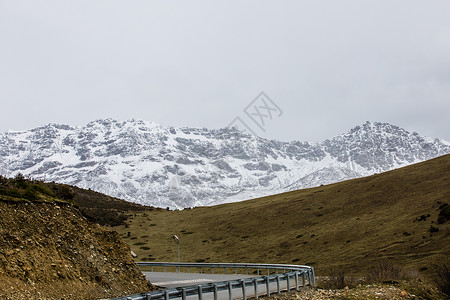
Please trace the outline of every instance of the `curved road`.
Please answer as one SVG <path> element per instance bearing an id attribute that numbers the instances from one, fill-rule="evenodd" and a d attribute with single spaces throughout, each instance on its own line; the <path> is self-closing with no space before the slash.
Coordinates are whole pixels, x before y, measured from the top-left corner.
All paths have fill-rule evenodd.
<path id="1" fill-rule="evenodd" d="M 188 273 L 178 272 L 180 273 L 168 272 L 143 272 L 148 280 L 154 285 L 163 289 L 168 289 L 186 286 L 198 285 L 216 282 L 232 280 L 238 280 L 244 278 L 248 278 L 255 277 L 255 275 L 235 274 L 230 274 Z M 233 299 L 243 299 L 242 289 L 235 289 L 233 292 Z M 229 296 L 228 291 L 220 291 L 218 294 L 218 300 L 228 300 Z M 255 292 L 254 287 L 246 287 L 246 297 L 255 297 Z M 258 296 L 262 296 L 266 295 L 266 286 L 258 286 Z M 271 294 L 276 293 L 278 288 L 276 283 L 271 283 L 270 286 Z M 213 293 L 203 294 L 203 299 L 213 299 Z M 280 287 L 281 291 L 287 288 L 286 282 L 281 282 Z M 198 295 L 186 297 L 190 300 L 198 299 Z M 291 288 L 294 286 L 291 282 Z"/>
<path id="2" fill-rule="evenodd" d="M 228 274 L 190 273 L 178 272 L 180 273 L 166 272 L 143 272 L 146 276 L 147 280 L 151 282 L 154 285 L 163 288 L 175 288 L 177 287 L 195 285 L 216 282 L 232 280 L 238 280 L 242 278 L 249 278 L 254 277 L 254 275 Z"/>

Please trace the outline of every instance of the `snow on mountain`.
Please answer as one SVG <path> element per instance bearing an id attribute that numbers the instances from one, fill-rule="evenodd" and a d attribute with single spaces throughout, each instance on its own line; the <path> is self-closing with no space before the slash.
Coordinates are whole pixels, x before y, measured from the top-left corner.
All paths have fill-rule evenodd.
<path id="1" fill-rule="evenodd" d="M 73 127 L 66 125 L 52 124 L 21 132 L 9 131 L 0 134 L 0 174 L 12 177 L 19 172 L 34 178 L 70 184 L 94 190 L 130 201 L 153 206 L 178 208 L 209 205 L 238 201 L 300 188 L 317 186 L 385 171 L 450 153 L 450 142 L 424 137 L 387 123 L 366 123 L 330 140 L 313 144 L 299 141 L 281 142 L 244 134 L 233 128 L 227 128 L 216 130 L 166 127 L 150 122 L 139 120 L 120 121 L 106 119 L 94 121 L 82 127 Z"/>

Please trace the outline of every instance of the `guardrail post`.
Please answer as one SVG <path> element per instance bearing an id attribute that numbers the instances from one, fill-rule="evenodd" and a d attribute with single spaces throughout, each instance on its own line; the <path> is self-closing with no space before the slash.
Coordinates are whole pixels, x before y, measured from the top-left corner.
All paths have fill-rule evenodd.
<path id="1" fill-rule="evenodd" d="M 267 297 L 270 297 L 270 284 L 269 277 L 265 277 L 266 287 L 266 291 Z"/>
<path id="2" fill-rule="evenodd" d="M 182 288 L 182 300 L 186 300 L 186 289 L 184 288 Z"/>
<path id="3" fill-rule="evenodd" d="M 302 275 L 302 287 L 305 287 L 305 273 L 303 270 Z"/>
<path id="4" fill-rule="evenodd" d="M 232 284 L 230 280 L 228 283 L 229 298 L 229 300 L 230 300 L 234 299 L 232 297 Z"/>
<path id="5" fill-rule="evenodd" d="M 290 290 L 290 276 L 288 272 L 285 277 L 286 277 L 287 285 L 287 292 L 291 291 Z"/>
<path id="6" fill-rule="evenodd" d="M 200 274 L 204 273 L 203 272 L 203 267 L 201 267 L 200 270 Z"/>
<path id="7" fill-rule="evenodd" d="M 237 274 L 237 267 L 235 267 L 235 274 Z"/>
<path id="8" fill-rule="evenodd" d="M 295 275 L 295 287 L 296 291 L 299 291 L 299 282 L 298 273 L 296 270 Z"/>
<path id="9" fill-rule="evenodd" d="M 151 295 L 149 294 L 146 295 L 146 300 L 151 300 Z"/>
<path id="10" fill-rule="evenodd" d="M 255 299 L 258 299 L 258 289 L 257 285 L 257 281 L 256 277 L 253 281 L 254 285 Z"/>
<path id="11" fill-rule="evenodd" d="M 311 281 L 311 273 L 309 269 L 308 272 L 308 278 L 309 286 L 312 286 Z"/>
<path id="12" fill-rule="evenodd" d="M 214 300 L 217 300 L 218 298 L 217 292 L 218 292 L 217 284 L 214 283 L 213 286 Z"/>
<path id="13" fill-rule="evenodd" d="M 277 287 L 277 294 L 280 294 L 280 281 L 279 276 L 276 277 Z"/>
<path id="14" fill-rule="evenodd" d="M 202 300 L 202 286 L 200 285 L 198 285 L 198 299 L 201 300 Z"/>
<path id="15" fill-rule="evenodd" d="M 164 266 L 164 272 L 166 272 L 166 266 Z"/>
<path id="16" fill-rule="evenodd" d="M 243 300 L 246 300 L 247 299 L 246 295 L 246 291 L 245 280 L 241 280 L 242 290 L 243 296 Z"/>
<path id="17" fill-rule="evenodd" d="M 315 279 L 315 274 L 314 269 L 312 266 L 311 269 L 313 280 L 313 284 L 317 283 L 316 282 Z"/>
<path id="18" fill-rule="evenodd" d="M 164 296 L 165 300 L 169 300 L 169 292 L 167 289 L 164 294 Z"/>
<path id="19" fill-rule="evenodd" d="M 151 270 L 152 273 L 154 269 L 152 265 Z"/>
<path id="20" fill-rule="evenodd" d="M 248 267 L 244 268 L 246 269 L 246 275 L 248 275 Z"/>
<path id="21" fill-rule="evenodd" d="M 267 275 L 270 275 L 270 268 L 267 268 Z"/>

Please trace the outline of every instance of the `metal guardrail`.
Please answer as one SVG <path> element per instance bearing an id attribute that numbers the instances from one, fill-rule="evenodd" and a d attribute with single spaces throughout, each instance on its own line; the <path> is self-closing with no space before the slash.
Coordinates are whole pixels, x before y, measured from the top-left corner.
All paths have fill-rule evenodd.
<path id="1" fill-rule="evenodd" d="M 258 297 L 259 286 L 264 286 L 266 296 L 271 296 L 270 283 L 276 283 L 277 287 L 277 294 L 281 293 L 281 282 L 286 281 L 287 291 L 294 289 L 299 290 L 300 287 L 311 286 L 315 284 L 315 277 L 314 270 L 311 266 L 297 265 L 267 264 L 227 263 L 185 263 L 163 262 L 138 262 L 138 267 L 151 267 L 151 272 L 156 267 L 162 267 L 165 273 L 167 267 L 175 268 L 179 273 L 183 268 L 189 272 L 194 268 L 198 269 L 202 274 L 204 269 L 209 269 L 213 274 L 216 269 L 223 269 L 225 274 L 228 269 L 234 269 L 236 275 L 239 269 L 244 269 L 247 276 L 250 270 L 255 270 L 257 275 L 256 277 L 247 278 L 196 285 L 153 291 L 117 298 L 115 300 L 140 300 L 163 299 L 165 300 L 179 298 L 185 300 L 187 296 L 198 295 L 198 299 L 202 300 L 203 295 L 211 292 L 216 300 L 219 291 L 227 290 L 229 300 L 233 300 L 233 290 L 240 289 L 243 299 L 246 300 L 246 287 L 253 287 L 256 300 Z M 265 270 L 266 275 L 261 275 L 259 270 Z"/>

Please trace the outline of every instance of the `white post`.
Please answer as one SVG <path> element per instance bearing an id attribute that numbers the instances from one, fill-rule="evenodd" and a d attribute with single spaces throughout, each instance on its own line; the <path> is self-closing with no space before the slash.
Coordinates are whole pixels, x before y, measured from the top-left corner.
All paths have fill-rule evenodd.
<path id="1" fill-rule="evenodd" d="M 180 257 L 180 240 L 178 236 L 177 235 L 173 235 L 173 237 L 172 237 L 176 243 L 177 244 L 178 256 L 178 263 L 180 263 L 181 262 Z M 178 265 L 177 270 L 178 273 L 180 271 L 180 267 Z"/>

